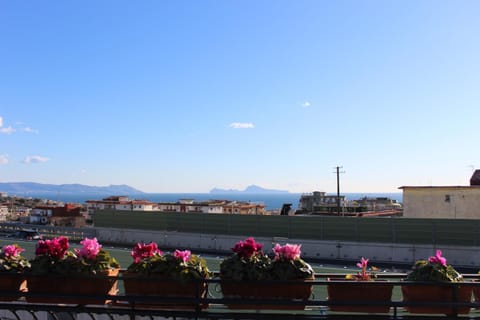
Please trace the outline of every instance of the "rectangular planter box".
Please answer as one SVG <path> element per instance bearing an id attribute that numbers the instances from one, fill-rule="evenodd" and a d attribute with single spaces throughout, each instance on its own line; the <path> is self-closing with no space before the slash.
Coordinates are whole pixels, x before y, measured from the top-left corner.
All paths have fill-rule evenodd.
<path id="1" fill-rule="evenodd" d="M 327 285 L 328 301 L 343 303 L 353 302 L 356 304 L 350 305 L 330 305 L 329 308 L 331 311 L 354 312 L 377 313 L 388 313 L 390 310 L 390 306 L 388 305 L 391 301 L 393 288 L 393 284 L 390 284 L 385 281 L 354 281 L 330 279 L 337 281 L 342 281 L 342 283 L 333 283 Z M 386 305 L 373 305 L 377 303 L 380 304 L 384 303 Z"/>

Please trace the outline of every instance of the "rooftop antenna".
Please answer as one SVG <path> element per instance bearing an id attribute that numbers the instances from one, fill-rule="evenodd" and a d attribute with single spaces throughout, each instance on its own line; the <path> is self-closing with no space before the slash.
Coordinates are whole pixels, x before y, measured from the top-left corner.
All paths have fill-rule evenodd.
<path id="1" fill-rule="evenodd" d="M 340 173 L 345 173 L 345 171 L 341 171 L 339 170 L 343 168 L 342 166 L 337 166 L 335 167 L 336 171 L 337 185 L 337 215 L 340 215 L 341 211 L 340 200 L 340 181 L 339 177 Z"/>

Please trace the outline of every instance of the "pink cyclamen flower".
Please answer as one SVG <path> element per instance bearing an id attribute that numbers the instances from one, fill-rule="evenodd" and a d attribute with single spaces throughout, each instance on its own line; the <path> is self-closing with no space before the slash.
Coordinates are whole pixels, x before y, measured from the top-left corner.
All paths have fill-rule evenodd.
<path id="1" fill-rule="evenodd" d="M 35 252 L 36 255 L 48 255 L 55 259 L 59 260 L 63 258 L 69 247 L 68 238 L 63 236 L 49 240 L 39 240 Z"/>
<path id="2" fill-rule="evenodd" d="M 277 243 L 273 249 L 273 250 L 275 254 L 275 260 L 295 260 L 300 258 L 301 254 L 301 245 L 289 244 L 288 243 L 283 246 Z"/>
<path id="3" fill-rule="evenodd" d="M 184 261 L 182 262 L 186 262 L 190 259 L 191 253 L 191 251 L 187 250 L 182 251 L 178 250 L 175 250 L 174 255 L 175 258 Z"/>
<path id="4" fill-rule="evenodd" d="M 7 258 L 11 258 L 19 256 L 20 254 L 21 253 L 25 251 L 25 249 L 24 249 L 19 246 L 15 244 L 11 245 L 7 245 L 3 246 L 2 251 L 4 257 Z"/>
<path id="5" fill-rule="evenodd" d="M 131 255 L 134 260 L 135 263 L 139 263 L 141 260 L 153 257 L 155 255 L 161 255 L 164 253 L 158 249 L 158 245 L 154 242 L 152 242 L 148 244 L 142 243 L 137 243 L 137 244 L 131 252 Z"/>
<path id="6" fill-rule="evenodd" d="M 255 241 L 253 237 L 248 237 L 245 241 L 241 241 L 237 242 L 235 246 L 232 249 L 233 252 L 237 253 L 240 257 L 248 259 L 252 257 L 254 255 L 260 252 L 263 246 L 263 245 Z"/>
<path id="7" fill-rule="evenodd" d="M 83 246 L 80 250 L 76 250 L 78 256 L 85 258 L 85 259 L 94 260 L 100 251 L 102 247 L 99 243 L 98 244 L 97 238 L 89 239 L 90 238 L 86 238 L 79 243 Z"/>
<path id="8" fill-rule="evenodd" d="M 366 269 L 368 264 L 369 259 L 366 259 L 362 257 L 359 263 L 357 263 L 357 265 L 359 268 Z"/>
<path id="9" fill-rule="evenodd" d="M 357 263 L 357 267 L 361 268 L 362 270 L 360 275 L 363 280 L 364 280 L 368 279 L 367 270 L 368 263 L 369 259 L 366 259 L 362 257 L 359 263 Z"/>
<path id="10" fill-rule="evenodd" d="M 443 266 L 447 266 L 447 263 L 446 258 L 442 257 L 442 251 L 437 249 L 436 254 L 437 255 L 429 257 L 428 261 L 431 263 L 437 263 Z"/>

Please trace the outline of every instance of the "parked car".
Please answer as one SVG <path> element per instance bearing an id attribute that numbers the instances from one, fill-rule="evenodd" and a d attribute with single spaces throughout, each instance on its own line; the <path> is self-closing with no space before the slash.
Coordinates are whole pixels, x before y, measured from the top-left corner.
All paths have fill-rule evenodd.
<path id="1" fill-rule="evenodd" d="M 38 240 L 43 238 L 43 234 L 42 236 L 38 231 L 31 229 L 21 229 L 23 230 L 18 230 L 8 235 L 7 236 L 7 237 L 18 238 L 29 240 Z"/>

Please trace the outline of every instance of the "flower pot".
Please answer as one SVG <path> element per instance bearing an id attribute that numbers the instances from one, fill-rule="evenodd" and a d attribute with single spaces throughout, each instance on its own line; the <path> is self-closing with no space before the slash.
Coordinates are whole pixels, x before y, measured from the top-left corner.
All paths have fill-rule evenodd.
<path id="1" fill-rule="evenodd" d="M 205 308 L 209 305 L 205 303 L 199 303 L 197 299 L 207 298 L 208 287 L 206 282 L 198 281 L 193 281 L 184 283 L 158 275 L 148 276 L 147 277 L 133 273 L 124 272 L 122 276 L 124 283 L 125 294 L 130 297 L 129 303 L 133 304 L 140 307 L 160 307 L 172 309 L 188 309 Z"/>
<path id="2" fill-rule="evenodd" d="M 25 295 L 28 302 L 39 303 L 72 304 L 104 304 L 112 302 L 104 296 L 117 294 L 117 276 L 120 269 L 111 269 L 108 271 L 97 275 L 87 276 L 82 275 L 76 276 L 57 276 L 53 275 L 49 276 L 43 276 L 27 275 L 27 284 L 29 295 Z"/>
<path id="3" fill-rule="evenodd" d="M 478 285 L 474 286 L 473 286 L 472 290 L 473 294 L 473 298 L 474 302 L 479 303 L 480 301 L 480 286 L 476 286 Z M 479 283 L 479 281 L 477 280 L 475 280 L 472 282 Z"/>
<path id="4" fill-rule="evenodd" d="M 393 288 L 393 284 L 390 284 L 386 281 L 351 281 L 343 279 L 328 279 L 331 281 L 341 281 L 341 283 L 332 283 L 327 285 L 328 301 L 342 303 L 346 303 L 353 302 L 353 305 L 330 305 L 329 308 L 331 311 L 354 312 L 377 313 L 388 313 L 390 310 L 390 306 L 388 305 L 391 301 Z"/>
<path id="5" fill-rule="evenodd" d="M 27 291 L 26 281 L 24 275 L 17 273 L 0 273 L 0 292 L 4 292 L 9 294 L 0 296 L 0 301 L 14 301 L 19 299 L 23 294 L 23 293 Z"/>
<path id="6" fill-rule="evenodd" d="M 307 283 L 313 279 L 284 281 L 278 283 L 272 282 L 238 282 L 225 280 L 220 283 L 222 292 L 224 298 L 243 300 L 259 300 L 248 304 L 228 303 L 227 306 L 232 309 L 272 309 L 295 310 L 303 310 L 312 292 L 312 285 Z M 278 300 L 278 302 L 262 303 L 262 300 Z M 298 304 L 289 304 L 289 302 L 302 302 Z"/>
<path id="7" fill-rule="evenodd" d="M 411 313 L 417 313 L 442 314 L 451 315 L 456 313 L 459 314 L 467 314 L 470 310 L 470 306 L 461 306 L 457 307 L 445 306 L 445 304 L 456 302 L 470 303 L 472 295 L 472 286 L 452 285 L 445 285 L 428 284 L 424 285 L 402 285 L 403 302 L 432 303 L 432 305 L 404 306 L 407 311 Z M 456 298 L 454 301 L 454 290 L 456 290 Z M 433 304 L 439 304 L 437 306 Z"/>

